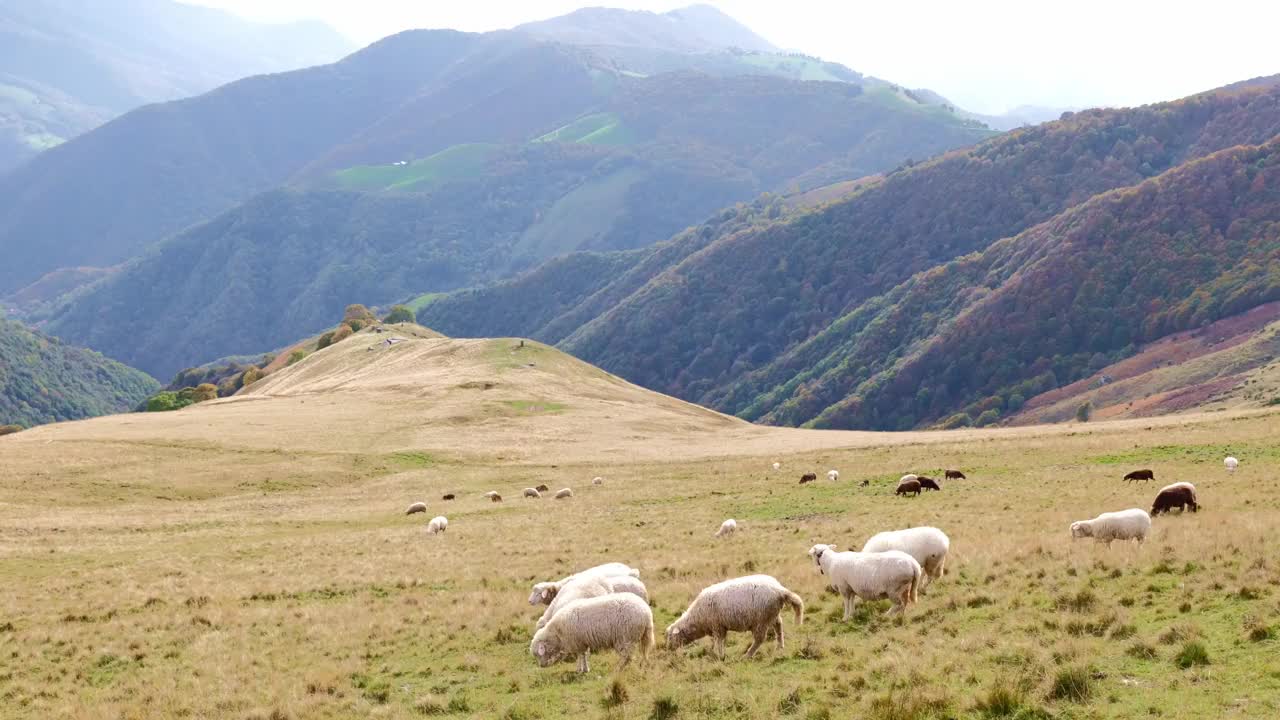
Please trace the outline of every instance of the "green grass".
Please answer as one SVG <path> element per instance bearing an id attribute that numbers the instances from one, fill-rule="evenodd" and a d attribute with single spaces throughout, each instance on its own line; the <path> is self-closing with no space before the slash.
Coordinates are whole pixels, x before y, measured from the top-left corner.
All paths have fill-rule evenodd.
<path id="1" fill-rule="evenodd" d="M 561 198 L 544 214 L 540 221 L 524 232 L 513 248 L 513 255 L 549 258 L 579 250 L 592 239 L 605 234 L 612 228 L 615 219 L 623 210 L 631 188 L 644 177 L 644 171 L 638 168 L 630 167 L 603 177 L 590 179 Z M 609 132 L 607 128 L 597 132 Z"/>
<path id="2" fill-rule="evenodd" d="M 639 141 L 636 135 L 622 123 L 620 116 L 615 113 L 598 113 L 582 117 L 570 124 L 537 138 L 533 142 L 554 142 L 611 145 L 632 145 Z"/>
<path id="3" fill-rule="evenodd" d="M 335 179 L 343 188 L 365 190 L 422 191 L 445 182 L 478 177 L 483 174 L 486 165 L 500 146 L 484 143 L 456 145 L 423 159 L 414 160 L 404 165 L 371 165 L 348 168 L 333 173 Z"/>
<path id="4" fill-rule="evenodd" d="M 446 293 L 427 293 L 416 297 L 404 304 L 413 311 L 415 315 L 439 299 L 445 297 Z"/>
<path id="5" fill-rule="evenodd" d="M 568 406 L 564 404 L 549 401 L 517 400 L 503 403 L 520 414 L 530 415 L 549 414 L 559 414 L 565 411 Z"/>
<path id="6" fill-rule="evenodd" d="M 811 58 L 755 53 L 749 53 L 738 57 L 743 64 L 775 70 L 786 77 L 803 81 L 831 81 L 838 82 L 843 80 L 825 68 L 822 62 Z"/>

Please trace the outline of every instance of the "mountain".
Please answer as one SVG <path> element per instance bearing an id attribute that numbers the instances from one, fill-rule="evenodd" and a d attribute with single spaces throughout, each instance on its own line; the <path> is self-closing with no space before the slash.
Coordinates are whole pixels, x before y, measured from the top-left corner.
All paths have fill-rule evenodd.
<path id="1" fill-rule="evenodd" d="M 556 18 L 520 25 L 517 30 L 574 45 L 640 47 L 648 49 L 691 53 L 710 52 L 735 48 L 742 50 L 771 53 L 779 51 L 776 47 L 731 17 L 709 5 L 694 5 L 661 14 L 650 12 L 597 7 L 584 8 Z"/>
<path id="2" fill-rule="evenodd" d="M 649 251 L 665 258 L 644 271 L 643 283 L 627 284 L 636 271 L 623 275 L 617 292 L 608 285 L 583 288 L 584 299 L 567 310 L 530 308 L 551 296 L 536 281 L 542 270 L 503 285 L 436 299 L 421 312 L 422 320 L 452 335 L 470 335 L 472 324 L 487 330 L 514 299 L 511 317 L 531 317 L 536 326 L 512 329 L 552 343 L 640 384 L 760 421 L 840 427 L 895 428 L 927 424 L 957 412 L 985 412 L 993 394 L 1009 401 L 1020 370 L 988 378 L 997 364 L 978 348 L 1007 347 L 1014 339 L 964 336 L 964 345 L 938 342 L 920 362 L 935 373 L 964 358 L 953 395 L 941 394 L 933 382 L 915 405 L 923 375 L 903 373 L 916 366 L 896 364 L 942 330 L 952 311 L 998 288 L 984 275 L 996 267 L 1014 277 L 1039 256 L 1014 251 L 1027 247 L 1052 248 L 1059 254 L 1083 253 L 1088 244 L 1063 236 L 1075 221 L 1118 214 L 1134 238 L 1119 248 L 1138 257 L 1147 233 L 1104 194 L 1141 185 L 1148 191 L 1176 181 L 1179 196 L 1161 196 L 1161 214 L 1178 204 L 1228 223 L 1244 217 L 1199 205 L 1188 189 L 1198 182 L 1226 182 L 1231 172 L 1248 173 L 1247 163 L 1269 163 L 1270 151 L 1251 148 L 1280 134 L 1280 90 L 1264 86 L 1206 94 L 1142 108 L 1071 113 L 1058 122 L 1016 131 L 864 184 L 843 200 L 719 237 L 710 227 Z M 1205 323 L 1266 300 L 1269 285 L 1228 279 L 1268 260 L 1264 249 L 1243 254 L 1243 266 L 1210 263 L 1198 271 L 1224 273 L 1221 283 L 1192 274 L 1213 303 L 1180 319 L 1117 333 L 1084 361 L 1072 353 L 1046 382 L 1066 384 L 1140 343 L 1193 323 Z M 1266 216 L 1275 210 L 1250 182 L 1205 198 Z M 1153 261 L 1160 277 L 1176 277 L 1194 246 L 1161 238 Z M 1093 305 L 1072 309 L 1091 332 L 1116 300 L 1100 292 Z M 1098 264 L 1098 280 L 1076 279 L 1091 286 L 1122 282 L 1102 273 L 1110 261 L 1082 254 Z M 1194 239 L 1217 243 L 1208 226 L 1194 223 Z M 1185 303 L 1185 296 L 1160 296 L 1162 303 Z M 1055 235 L 1030 232 L 1044 223 Z M 1036 388 L 1018 388 L 1025 400 Z M 1156 312 L 1141 306 L 1139 317 Z"/>
<path id="3" fill-rule="evenodd" d="M 313 22 L 277 25 L 251 23 L 221 11 L 165 0 L 120 0 L 87 3 L 76 0 L 0 0 L 0 174 L 39 152 L 74 137 L 141 105 L 195 95 L 242 77 L 332 62 L 352 49 L 348 42 L 327 26 Z"/>
<path id="4" fill-rule="evenodd" d="M 12 321 L 0 318 L 0 426 L 15 424 L 27 427 L 38 424 L 78 419 L 118 412 L 126 412 L 159 387 L 159 383 L 143 373 L 106 358 L 95 352 L 71 346 Z"/>

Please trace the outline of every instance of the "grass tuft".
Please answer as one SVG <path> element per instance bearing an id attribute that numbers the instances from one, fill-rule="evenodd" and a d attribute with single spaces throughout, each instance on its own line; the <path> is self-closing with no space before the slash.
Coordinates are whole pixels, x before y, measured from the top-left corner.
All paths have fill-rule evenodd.
<path id="1" fill-rule="evenodd" d="M 1094 692 L 1094 681 L 1089 669 L 1082 667 L 1060 669 L 1054 677 L 1049 693 L 1049 699 L 1054 700 L 1062 700 L 1081 703 L 1087 702 Z"/>
<path id="2" fill-rule="evenodd" d="M 1204 666 L 1210 664 L 1209 653 L 1203 644 L 1197 641 L 1191 641 L 1184 644 L 1179 653 L 1175 656 L 1174 661 L 1176 666 L 1183 669 L 1187 669 L 1196 666 Z"/>

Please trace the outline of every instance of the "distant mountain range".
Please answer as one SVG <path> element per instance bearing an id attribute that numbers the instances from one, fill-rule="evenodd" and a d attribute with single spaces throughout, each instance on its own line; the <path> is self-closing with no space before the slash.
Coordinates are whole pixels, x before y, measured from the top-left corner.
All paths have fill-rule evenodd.
<path id="1" fill-rule="evenodd" d="M 662 14 L 600 7 L 584 8 L 563 16 L 519 26 L 517 30 L 575 45 L 636 47 L 684 53 L 699 53 L 735 49 L 774 54 L 779 49 L 728 15 L 709 5 L 694 5 Z"/>
<path id="2" fill-rule="evenodd" d="M 139 106 L 198 94 L 241 77 L 331 62 L 352 50 L 350 43 L 328 27 L 314 22 L 285 25 L 255 24 L 220 11 L 164 0 L 118 0 L 86 2 L 82 0 L 0 0 L 0 174 L 37 154 Z"/>

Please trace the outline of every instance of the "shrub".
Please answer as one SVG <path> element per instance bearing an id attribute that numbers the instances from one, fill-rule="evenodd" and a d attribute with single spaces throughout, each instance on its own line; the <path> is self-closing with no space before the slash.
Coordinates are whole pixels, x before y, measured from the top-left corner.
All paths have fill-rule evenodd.
<path id="1" fill-rule="evenodd" d="M 287 367 L 295 364 L 305 358 L 308 354 L 303 350 L 298 349 L 292 352 L 289 357 L 287 363 Z"/>
<path id="2" fill-rule="evenodd" d="M 190 399 L 182 397 L 177 393 L 170 391 L 162 391 L 148 399 L 146 403 L 146 412 L 162 412 L 178 410 L 192 403 Z"/>
<path id="3" fill-rule="evenodd" d="M 985 427 L 996 423 L 999 421 L 1000 415 L 999 411 L 994 409 L 989 409 L 982 413 L 977 419 L 974 424 L 980 427 Z"/>
<path id="4" fill-rule="evenodd" d="M 402 305 L 395 305 L 383 319 L 383 323 L 413 323 L 417 321 L 414 312 L 406 306 Z"/>
<path id="5" fill-rule="evenodd" d="M 629 692 L 623 682 L 616 678 L 611 684 L 605 697 L 604 704 L 606 708 L 616 707 L 625 704 L 629 699 Z"/>
<path id="6" fill-rule="evenodd" d="M 1064 668 L 1056 674 L 1049 694 L 1051 699 L 1078 702 L 1086 702 L 1093 693 L 1093 680 L 1088 669 L 1081 667 L 1074 668 Z"/>
<path id="7" fill-rule="evenodd" d="M 992 688 L 983 696 L 979 698 L 974 709 L 985 718 L 1004 718 L 1014 716 L 1022 706 L 1022 697 L 1017 691 L 1001 684 Z"/>
<path id="8" fill-rule="evenodd" d="M 1179 668 L 1186 669 L 1195 666 L 1201 666 L 1210 664 L 1209 655 L 1203 644 L 1197 641 L 1191 641 L 1184 644 L 1180 652 L 1175 656 L 1174 661 Z"/>
<path id="9" fill-rule="evenodd" d="M 352 336 L 355 332 L 350 324 L 343 324 L 333 331 L 332 336 L 331 344 L 336 344 Z"/>
<path id="10" fill-rule="evenodd" d="M 1076 420 L 1080 422 L 1089 422 L 1092 414 L 1092 406 L 1091 402 L 1086 402 L 1077 409 L 1076 416 Z"/>
<path id="11" fill-rule="evenodd" d="M 0 425 L 0 436 L 13 434 L 21 431 L 24 429 L 22 426 L 14 424 L 7 425 Z"/>
<path id="12" fill-rule="evenodd" d="M 333 344 L 334 332 L 332 331 L 320 336 L 317 343 L 317 349 L 324 349 Z"/>
<path id="13" fill-rule="evenodd" d="M 194 388 L 192 395 L 194 403 L 205 402 L 211 400 L 217 399 L 218 395 L 218 387 L 209 383 L 203 383 Z"/>
<path id="14" fill-rule="evenodd" d="M 649 720 L 668 720 L 677 716 L 679 711 L 678 703 L 671 696 L 664 696 L 655 699 Z"/>
<path id="15" fill-rule="evenodd" d="M 365 306 L 361 304 L 351 304 L 346 307 L 343 317 L 343 321 L 358 320 L 368 322 L 376 322 L 376 316 Z"/>
<path id="16" fill-rule="evenodd" d="M 954 429 L 962 427 L 968 427 L 974 424 L 970 415 L 963 413 L 957 413 L 949 417 L 938 424 L 938 428 L 943 430 Z"/>
<path id="17" fill-rule="evenodd" d="M 251 367 L 242 374 L 240 384 L 241 388 L 248 387 L 262 378 L 262 372 L 260 368 L 255 367 Z"/>

